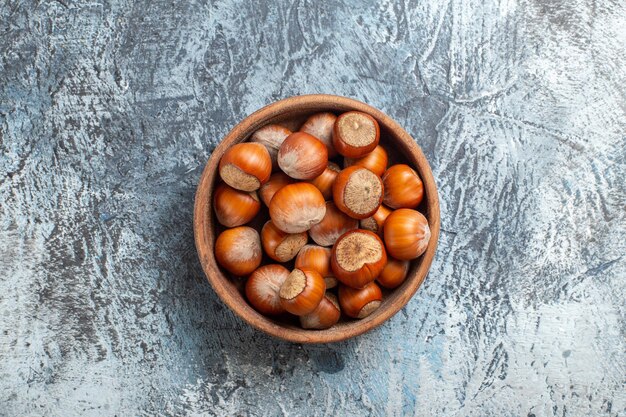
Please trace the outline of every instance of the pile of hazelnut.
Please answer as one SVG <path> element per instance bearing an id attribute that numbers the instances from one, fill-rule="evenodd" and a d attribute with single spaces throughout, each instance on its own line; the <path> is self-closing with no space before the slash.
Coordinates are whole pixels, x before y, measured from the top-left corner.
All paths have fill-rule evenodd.
<path id="1" fill-rule="evenodd" d="M 270 316 L 288 313 L 298 316 L 304 329 L 326 329 L 337 323 L 342 313 L 351 318 L 361 319 L 368 316 L 380 306 L 384 295 L 379 286 L 389 289 L 397 288 L 406 279 L 410 261 L 422 255 L 430 240 L 430 231 L 426 217 L 416 210 L 423 198 L 423 184 L 418 174 L 407 164 L 388 165 L 387 151 L 379 145 L 380 133 L 378 122 L 368 114 L 352 111 L 337 116 L 331 113 L 313 114 L 296 133 L 276 124 L 267 125 L 254 133 L 249 142 L 236 144 L 226 151 L 219 163 L 220 182 L 213 191 L 213 205 L 217 221 L 227 228 L 219 234 L 215 244 L 215 257 L 220 266 L 236 277 L 246 277 L 245 294 L 248 301 L 258 312 Z M 269 217 L 259 231 L 248 225 L 262 210 L 261 202 L 268 208 Z"/>

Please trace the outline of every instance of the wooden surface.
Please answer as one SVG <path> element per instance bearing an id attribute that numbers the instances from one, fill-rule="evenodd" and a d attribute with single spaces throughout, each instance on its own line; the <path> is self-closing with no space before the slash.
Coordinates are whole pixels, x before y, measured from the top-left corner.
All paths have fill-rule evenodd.
<path id="1" fill-rule="evenodd" d="M 233 311 L 252 326 L 278 338 L 299 343 L 326 343 L 340 341 L 357 336 L 378 326 L 395 314 L 406 304 L 425 279 L 435 254 L 440 228 L 439 203 L 436 186 L 429 164 L 415 140 L 395 122 L 377 109 L 352 99 L 330 95 L 307 95 L 293 97 L 279 101 L 263 108 L 243 120 L 233 128 L 216 148 L 203 171 L 195 197 L 194 220 L 195 242 L 204 272 L 217 294 Z M 378 122 L 382 131 L 381 142 L 392 153 L 402 154 L 409 164 L 417 170 L 424 183 L 424 198 L 421 207 L 428 220 L 432 235 L 426 252 L 417 260 L 413 261 L 405 282 L 397 289 L 386 294 L 382 306 L 364 320 L 343 320 L 330 329 L 322 330 L 308 330 L 263 316 L 254 310 L 247 302 L 232 279 L 219 268 L 214 256 L 214 244 L 216 236 L 215 219 L 211 206 L 213 189 L 219 178 L 218 167 L 221 156 L 234 144 L 248 140 L 251 134 L 260 127 L 280 120 L 289 124 L 313 113 L 324 112 L 340 113 L 355 110 L 372 115 Z"/>
<path id="2" fill-rule="evenodd" d="M 624 416 L 626 237 L 626 56 L 626 5 L 625 1 L 469 0 L 378 1 L 142 0 L 0 0 L 0 416 L 16 416 L 486 416 Z M 328 345 L 286 343 L 259 332 L 235 315 L 217 296 L 205 278 L 193 244 L 193 200 L 204 166 L 221 139 L 243 118 L 267 104 L 290 96 L 319 93 L 352 97 L 376 107 L 398 122 L 418 143 L 430 163 L 439 192 L 442 222 L 438 250 L 427 279 L 405 307 L 381 326 L 356 338 Z"/>

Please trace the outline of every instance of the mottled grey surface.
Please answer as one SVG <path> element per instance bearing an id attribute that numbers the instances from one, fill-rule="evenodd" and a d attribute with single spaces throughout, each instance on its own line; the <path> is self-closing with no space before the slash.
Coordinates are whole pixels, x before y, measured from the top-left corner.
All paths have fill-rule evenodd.
<path id="1" fill-rule="evenodd" d="M 381 1 L 282 1 L 269 5 L 262 1 L 0 0 L 0 416 L 226 415 L 389 416 L 625 416 L 626 142 L 626 5 L 623 0 Z M 218 141 L 243 117 L 269 102 L 292 95 L 319 92 L 355 97 L 384 110 L 411 132 L 427 154 L 440 188 L 443 228 L 438 253 L 426 283 L 401 313 L 377 330 L 356 339 L 329 346 L 302 346 L 279 342 L 249 328 L 223 306 L 204 279 L 194 249 L 191 219 L 194 191 L 203 166 Z"/>

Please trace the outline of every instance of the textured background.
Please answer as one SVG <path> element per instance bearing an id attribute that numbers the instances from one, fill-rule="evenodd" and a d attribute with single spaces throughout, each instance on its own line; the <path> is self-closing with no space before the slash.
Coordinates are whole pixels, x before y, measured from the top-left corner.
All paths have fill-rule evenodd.
<path id="1" fill-rule="evenodd" d="M 382 1 L 281 1 L 269 6 L 263 1 L 0 0 L 0 416 L 220 415 L 263 416 L 291 415 L 486 416 L 616 416 L 625 414 L 626 144 L 626 5 L 622 0 Z M 266 103 L 292 95 L 319 92 L 351 96 L 384 110 L 414 135 L 430 160 L 440 188 L 443 227 L 438 254 L 426 283 L 403 311 L 379 329 L 354 340 L 328 346 L 302 346 L 279 342 L 249 328 L 220 303 L 203 277 L 194 249 L 191 219 L 195 186 L 211 150 L 235 123 Z"/>

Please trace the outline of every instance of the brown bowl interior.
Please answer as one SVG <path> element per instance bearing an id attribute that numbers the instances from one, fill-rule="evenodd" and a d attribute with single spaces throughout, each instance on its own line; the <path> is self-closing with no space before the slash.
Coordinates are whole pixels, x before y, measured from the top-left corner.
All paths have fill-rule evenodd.
<path id="1" fill-rule="evenodd" d="M 390 118 L 375 108 L 355 100 L 331 95 L 310 95 L 293 97 L 273 103 L 252 114 L 232 129 L 212 154 L 204 170 L 197 189 L 194 211 L 194 230 L 196 246 L 203 269 L 209 281 L 220 298 L 238 315 L 254 327 L 276 337 L 290 341 L 304 343 L 324 343 L 344 340 L 366 332 L 379 325 L 399 311 L 413 295 L 426 277 L 434 256 L 438 240 L 440 224 L 438 195 L 430 167 L 421 150 L 412 137 Z M 305 330 L 299 327 L 297 318 L 288 315 L 272 318 L 261 315 L 248 304 L 243 293 L 243 280 L 231 277 L 217 265 L 213 250 L 215 239 L 224 228 L 216 221 L 211 205 L 213 189 L 219 177 L 217 170 L 219 161 L 226 150 L 235 143 L 246 141 L 255 130 L 269 123 L 280 123 L 296 131 L 308 116 L 316 112 L 328 111 L 338 114 L 351 110 L 357 110 L 370 114 L 379 121 L 381 132 L 381 144 L 388 150 L 390 163 L 407 163 L 416 169 L 423 180 L 425 192 L 424 199 L 418 210 L 422 212 L 428 220 L 432 235 L 426 253 L 412 263 L 407 278 L 400 287 L 390 291 L 384 291 L 384 298 L 380 308 L 365 319 L 355 320 L 344 318 L 336 325 L 326 330 Z M 267 219 L 267 211 L 262 211 L 252 225 L 259 230 L 263 218 Z"/>

